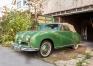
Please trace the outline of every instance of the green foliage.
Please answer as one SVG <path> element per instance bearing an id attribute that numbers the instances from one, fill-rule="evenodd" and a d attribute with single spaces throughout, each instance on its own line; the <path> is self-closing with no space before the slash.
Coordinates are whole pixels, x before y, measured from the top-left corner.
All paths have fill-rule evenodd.
<path id="1" fill-rule="evenodd" d="M 88 63 L 86 58 L 83 59 L 76 63 L 76 66 L 86 66 Z"/>
<path id="2" fill-rule="evenodd" d="M 86 53 L 85 56 L 86 59 L 90 59 L 92 56 L 91 57 L 90 53 Z"/>
<path id="3" fill-rule="evenodd" d="M 83 62 L 84 61 L 80 61 L 75 65 L 78 66 L 82 66 Z"/>
<path id="4" fill-rule="evenodd" d="M 27 28 L 31 28 L 31 25 L 33 20 L 31 18 L 31 14 L 29 14 L 25 12 L 10 12 L 5 18 L 4 16 L 4 20 L 0 23 L 1 30 L 0 28 L 1 33 L 0 31 L 1 35 L 0 33 L 0 42 L 4 43 L 5 42 L 9 41 L 13 41 L 14 39 L 15 34 L 20 31 L 25 31 L 29 29 Z"/>
<path id="5" fill-rule="evenodd" d="M 88 53 L 85 54 L 85 57 L 81 60 L 79 62 L 76 63 L 76 66 L 85 66 L 86 64 L 88 64 L 87 59 L 90 59 L 92 56 Z M 84 64 L 85 64 L 85 65 Z"/>

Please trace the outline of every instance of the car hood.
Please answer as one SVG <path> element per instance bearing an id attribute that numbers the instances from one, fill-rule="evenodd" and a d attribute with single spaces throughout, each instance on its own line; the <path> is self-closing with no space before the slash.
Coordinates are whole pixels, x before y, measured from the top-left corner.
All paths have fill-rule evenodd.
<path id="1" fill-rule="evenodd" d="M 19 34 L 24 36 L 27 35 L 33 36 L 33 35 L 37 33 L 37 31 L 27 31 L 25 32 L 20 32 Z"/>
<path id="2" fill-rule="evenodd" d="M 14 40 L 21 40 L 25 41 L 27 39 L 25 38 L 30 38 L 36 34 L 38 32 L 36 31 L 23 31 L 25 32 L 20 32 L 16 34 L 16 39 Z"/>
<path id="3" fill-rule="evenodd" d="M 23 31 L 25 32 L 20 32 L 16 34 L 16 38 L 15 41 L 17 42 L 21 41 L 28 42 L 29 39 L 34 37 L 35 36 L 44 34 L 50 32 L 56 32 L 54 31 Z"/>

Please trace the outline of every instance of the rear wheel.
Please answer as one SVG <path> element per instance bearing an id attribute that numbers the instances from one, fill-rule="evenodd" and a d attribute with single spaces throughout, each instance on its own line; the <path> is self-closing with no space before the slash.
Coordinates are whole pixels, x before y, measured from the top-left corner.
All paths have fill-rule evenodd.
<path id="1" fill-rule="evenodd" d="M 42 57 L 46 57 L 50 55 L 52 51 L 52 43 L 49 41 L 45 41 L 47 40 L 43 41 L 40 47 L 40 51 L 39 52 Z"/>

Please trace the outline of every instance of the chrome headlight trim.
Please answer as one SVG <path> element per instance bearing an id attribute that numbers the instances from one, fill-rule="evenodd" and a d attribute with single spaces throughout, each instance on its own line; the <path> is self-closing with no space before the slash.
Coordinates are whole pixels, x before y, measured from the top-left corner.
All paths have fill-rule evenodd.
<path id="1" fill-rule="evenodd" d="M 30 36 L 28 34 L 26 37 L 26 41 L 29 41 L 30 40 Z"/>
<path id="2" fill-rule="evenodd" d="M 21 44 L 22 40 L 18 40 L 18 43 Z"/>

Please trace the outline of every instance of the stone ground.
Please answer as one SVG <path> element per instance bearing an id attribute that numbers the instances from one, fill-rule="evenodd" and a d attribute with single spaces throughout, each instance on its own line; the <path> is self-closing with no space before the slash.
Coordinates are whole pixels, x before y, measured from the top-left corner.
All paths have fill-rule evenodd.
<path id="1" fill-rule="evenodd" d="M 92 56 L 93 54 L 93 43 L 91 42 L 81 42 L 80 47 L 76 50 L 74 50 L 70 47 L 57 50 L 54 51 L 51 56 L 50 56 L 46 58 L 44 58 L 44 60 L 50 63 L 53 63 L 58 66 L 76 66 L 76 62 L 77 63 L 82 60 L 83 60 L 83 59 L 86 55 L 86 53 L 90 53 L 90 51 Z M 92 59 L 88 59 L 84 61 L 83 66 L 93 66 L 93 57 L 90 58 Z M 88 63 L 85 63 L 86 62 Z"/>
<path id="2" fill-rule="evenodd" d="M 84 46 L 85 46 L 91 50 L 92 50 L 92 51 L 93 53 L 93 47 L 93 42 L 83 42 Z M 93 66 L 93 57 L 90 59 L 89 60 L 89 65 L 87 66 Z M 93 54 L 92 53 L 92 56 Z"/>
<path id="3" fill-rule="evenodd" d="M 77 50 L 72 49 L 71 47 L 59 49 L 58 50 L 54 50 L 54 52 L 49 57 L 45 58 L 41 58 L 36 54 L 38 53 L 32 52 L 16 52 L 9 48 L 1 47 L 0 45 L 0 66 L 56 66 L 54 65 L 59 66 L 77 66 L 75 65 L 76 63 L 76 62 L 80 61 L 84 58 L 85 54 L 85 52 L 89 52 L 91 51 L 93 52 L 93 43 L 91 42 L 82 42 L 80 46 Z M 85 61 L 88 61 L 88 64 L 84 63 L 85 66 L 93 66 L 93 57 L 90 57 L 92 58 Z M 93 55 L 93 53 L 91 54 Z"/>

